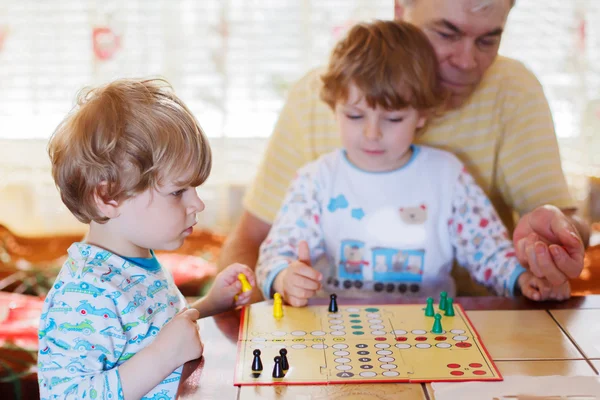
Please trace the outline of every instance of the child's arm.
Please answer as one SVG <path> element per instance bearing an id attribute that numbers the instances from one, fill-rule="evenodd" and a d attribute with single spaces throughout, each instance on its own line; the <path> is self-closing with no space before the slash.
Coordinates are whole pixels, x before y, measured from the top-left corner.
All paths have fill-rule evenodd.
<path id="1" fill-rule="evenodd" d="M 449 222 L 449 231 L 452 244 L 456 251 L 456 258 L 461 265 L 467 268 L 475 279 L 498 294 L 509 296 L 513 295 L 519 277 L 525 270 L 519 263 L 506 229 L 490 201 L 482 190 L 475 182 L 470 174 L 463 168 L 458 178 L 453 197 L 451 218 Z"/>
<path id="2" fill-rule="evenodd" d="M 42 398 L 63 398 L 70 393 L 76 398 L 91 398 L 94 392 L 101 398 L 113 398 L 138 399 L 156 386 L 178 367 L 199 353 L 193 348 L 199 344 L 200 338 L 193 342 L 194 332 L 189 333 L 191 326 L 185 327 L 189 314 L 179 314 L 160 331 L 154 342 L 133 356 L 127 350 L 128 346 L 118 311 L 111 299 L 102 295 L 96 297 L 67 293 L 56 292 L 51 301 L 54 305 L 70 311 L 47 312 L 40 326 L 40 344 L 38 373 L 40 380 L 40 392 Z M 86 302 L 87 296 L 94 309 L 105 309 L 105 316 L 93 315 L 75 309 Z M 131 356 L 131 358 L 120 366 L 116 366 L 118 359 Z M 192 317 L 197 317 L 197 311 L 191 310 Z M 190 322 L 196 330 L 194 334 L 198 335 L 195 322 Z M 181 335 L 187 336 L 185 345 Z M 177 347 L 188 346 L 182 351 Z M 163 338 L 170 335 L 170 341 Z"/>
<path id="3" fill-rule="evenodd" d="M 245 305 L 250 301 L 251 291 L 241 292 L 242 288 L 241 282 L 238 278 L 239 274 L 243 274 L 246 278 L 251 286 L 255 286 L 255 279 L 254 272 L 245 265 L 236 263 L 228 266 L 217 275 L 207 295 L 193 303 L 190 307 L 199 311 L 199 318 L 203 318 L 217 314 L 239 306 Z"/>
<path id="4" fill-rule="evenodd" d="M 125 400 L 138 399 L 142 397 L 166 378 L 176 369 L 187 361 L 199 358 L 202 354 L 203 348 L 198 331 L 197 320 L 199 315 L 196 309 L 187 309 L 178 314 L 162 328 L 154 341 L 118 368 L 120 376 Z"/>
<path id="5" fill-rule="evenodd" d="M 298 248 L 301 241 L 305 241 L 308 245 L 311 260 L 305 260 L 304 266 L 307 273 L 312 274 L 311 278 L 320 279 L 321 274 L 317 271 L 306 269 L 306 264 L 309 265 L 324 254 L 325 250 L 323 231 L 320 224 L 321 214 L 321 206 L 319 192 L 319 185 L 315 178 L 314 169 L 305 168 L 297 176 L 288 189 L 284 202 L 266 239 L 261 246 L 256 271 L 258 283 L 266 299 L 271 298 L 273 294 L 273 285 L 278 275 L 292 263 L 300 264 Z"/>

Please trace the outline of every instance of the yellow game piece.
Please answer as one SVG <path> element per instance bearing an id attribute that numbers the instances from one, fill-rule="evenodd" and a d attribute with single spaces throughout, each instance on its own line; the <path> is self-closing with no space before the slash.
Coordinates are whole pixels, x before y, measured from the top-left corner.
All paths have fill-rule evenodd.
<path id="1" fill-rule="evenodd" d="M 246 292 L 252 290 L 252 287 L 248 281 L 246 277 L 243 273 L 240 273 L 238 276 L 238 281 L 239 279 L 242 285 L 242 292 Z"/>
<path id="2" fill-rule="evenodd" d="M 282 299 L 280 294 L 275 292 L 274 296 L 273 309 L 273 314 L 274 318 L 279 319 L 283 317 L 283 312 Z"/>

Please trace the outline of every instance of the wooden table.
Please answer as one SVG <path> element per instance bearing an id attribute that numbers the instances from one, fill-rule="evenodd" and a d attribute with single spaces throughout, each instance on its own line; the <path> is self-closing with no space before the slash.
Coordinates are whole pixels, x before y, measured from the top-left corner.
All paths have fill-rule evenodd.
<path id="1" fill-rule="evenodd" d="M 563 303 L 536 303 L 521 299 L 510 299 L 495 297 L 456 298 L 456 302 L 463 306 L 501 372 L 504 376 L 515 375 L 541 376 L 546 375 L 597 375 L 600 368 L 600 295 L 573 298 Z M 203 399 L 281 399 L 304 400 L 341 399 L 347 400 L 378 399 L 408 399 L 423 400 L 435 398 L 429 384 L 373 384 L 302 386 L 247 386 L 239 388 L 232 385 L 237 351 L 237 336 L 239 328 L 239 313 L 229 313 L 202 320 L 200 324 L 205 350 L 202 360 L 186 363 L 178 399 L 190 400 Z M 339 304 L 363 304 L 356 300 L 337 299 Z M 405 303 L 426 303 L 423 299 L 409 301 Z M 326 304 L 317 299 L 311 304 Z"/>
<path id="2" fill-rule="evenodd" d="M 577 297 L 561 303 L 537 303 L 521 299 L 510 299 L 495 297 L 456 298 L 456 302 L 463 306 L 501 372 L 504 376 L 515 375 L 597 375 L 600 368 L 600 295 Z M 237 353 L 237 338 L 239 327 L 239 312 L 232 312 L 201 320 L 201 333 L 205 348 L 203 358 L 185 364 L 178 398 L 184 400 L 231 399 L 280 399 L 305 400 L 342 399 L 346 400 L 383 399 L 434 400 L 434 395 L 429 384 L 364 384 L 346 385 L 237 387 L 232 384 Z M 38 399 L 36 374 L 31 374 L 21 380 L 22 399 Z M 12 399 L 12 384 L 0 383 L 0 399 Z M 362 304 L 359 300 L 338 299 L 339 305 Z M 425 299 L 416 299 L 405 303 L 425 303 Z M 327 304 L 317 300 L 312 304 Z"/>

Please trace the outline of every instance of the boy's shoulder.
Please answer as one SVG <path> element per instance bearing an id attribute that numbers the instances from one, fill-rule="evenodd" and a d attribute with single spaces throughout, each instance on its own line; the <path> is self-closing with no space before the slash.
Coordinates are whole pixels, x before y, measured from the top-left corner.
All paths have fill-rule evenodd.
<path id="1" fill-rule="evenodd" d="M 427 163 L 428 166 L 437 166 L 447 168 L 454 168 L 461 169 L 463 168 L 463 164 L 457 156 L 453 153 L 449 151 L 443 149 L 422 145 L 418 145 L 415 150 L 419 152 L 417 156 L 422 159 L 422 161 Z"/>
<path id="2" fill-rule="evenodd" d="M 329 175 L 336 169 L 339 167 L 344 158 L 344 151 L 341 149 L 337 149 L 322 155 L 316 159 L 306 164 L 298 170 L 297 175 L 302 176 L 317 178 Z"/>
<path id="3" fill-rule="evenodd" d="M 121 257 L 107 250 L 85 243 L 78 242 L 72 244 L 68 250 L 68 254 L 54 285 L 54 289 L 64 294 L 69 292 L 85 294 L 89 294 L 95 297 L 106 296 L 114 300 L 119 296 L 116 292 L 128 290 L 128 285 L 133 286 L 148 280 L 146 271 Z"/>

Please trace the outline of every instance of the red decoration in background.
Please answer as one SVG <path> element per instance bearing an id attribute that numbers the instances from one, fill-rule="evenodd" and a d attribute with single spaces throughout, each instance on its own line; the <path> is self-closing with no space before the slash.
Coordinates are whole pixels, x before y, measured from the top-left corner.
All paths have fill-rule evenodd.
<path id="1" fill-rule="evenodd" d="M 10 343 L 23 348 L 31 350 L 37 350 L 38 344 L 38 329 L 41 312 L 43 304 L 43 299 L 33 296 L 4 292 L 0 292 L 0 323 L 0 346 Z"/>
<path id="2" fill-rule="evenodd" d="M 95 27 L 92 34 L 93 48 L 94 53 L 97 59 L 102 60 L 110 60 L 120 48 L 120 36 L 116 35 L 110 27 Z"/>
<path id="3" fill-rule="evenodd" d="M 9 27 L 6 25 L 2 25 L 4 26 L 0 26 L 0 52 L 3 50 L 4 44 L 9 33 Z"/>

